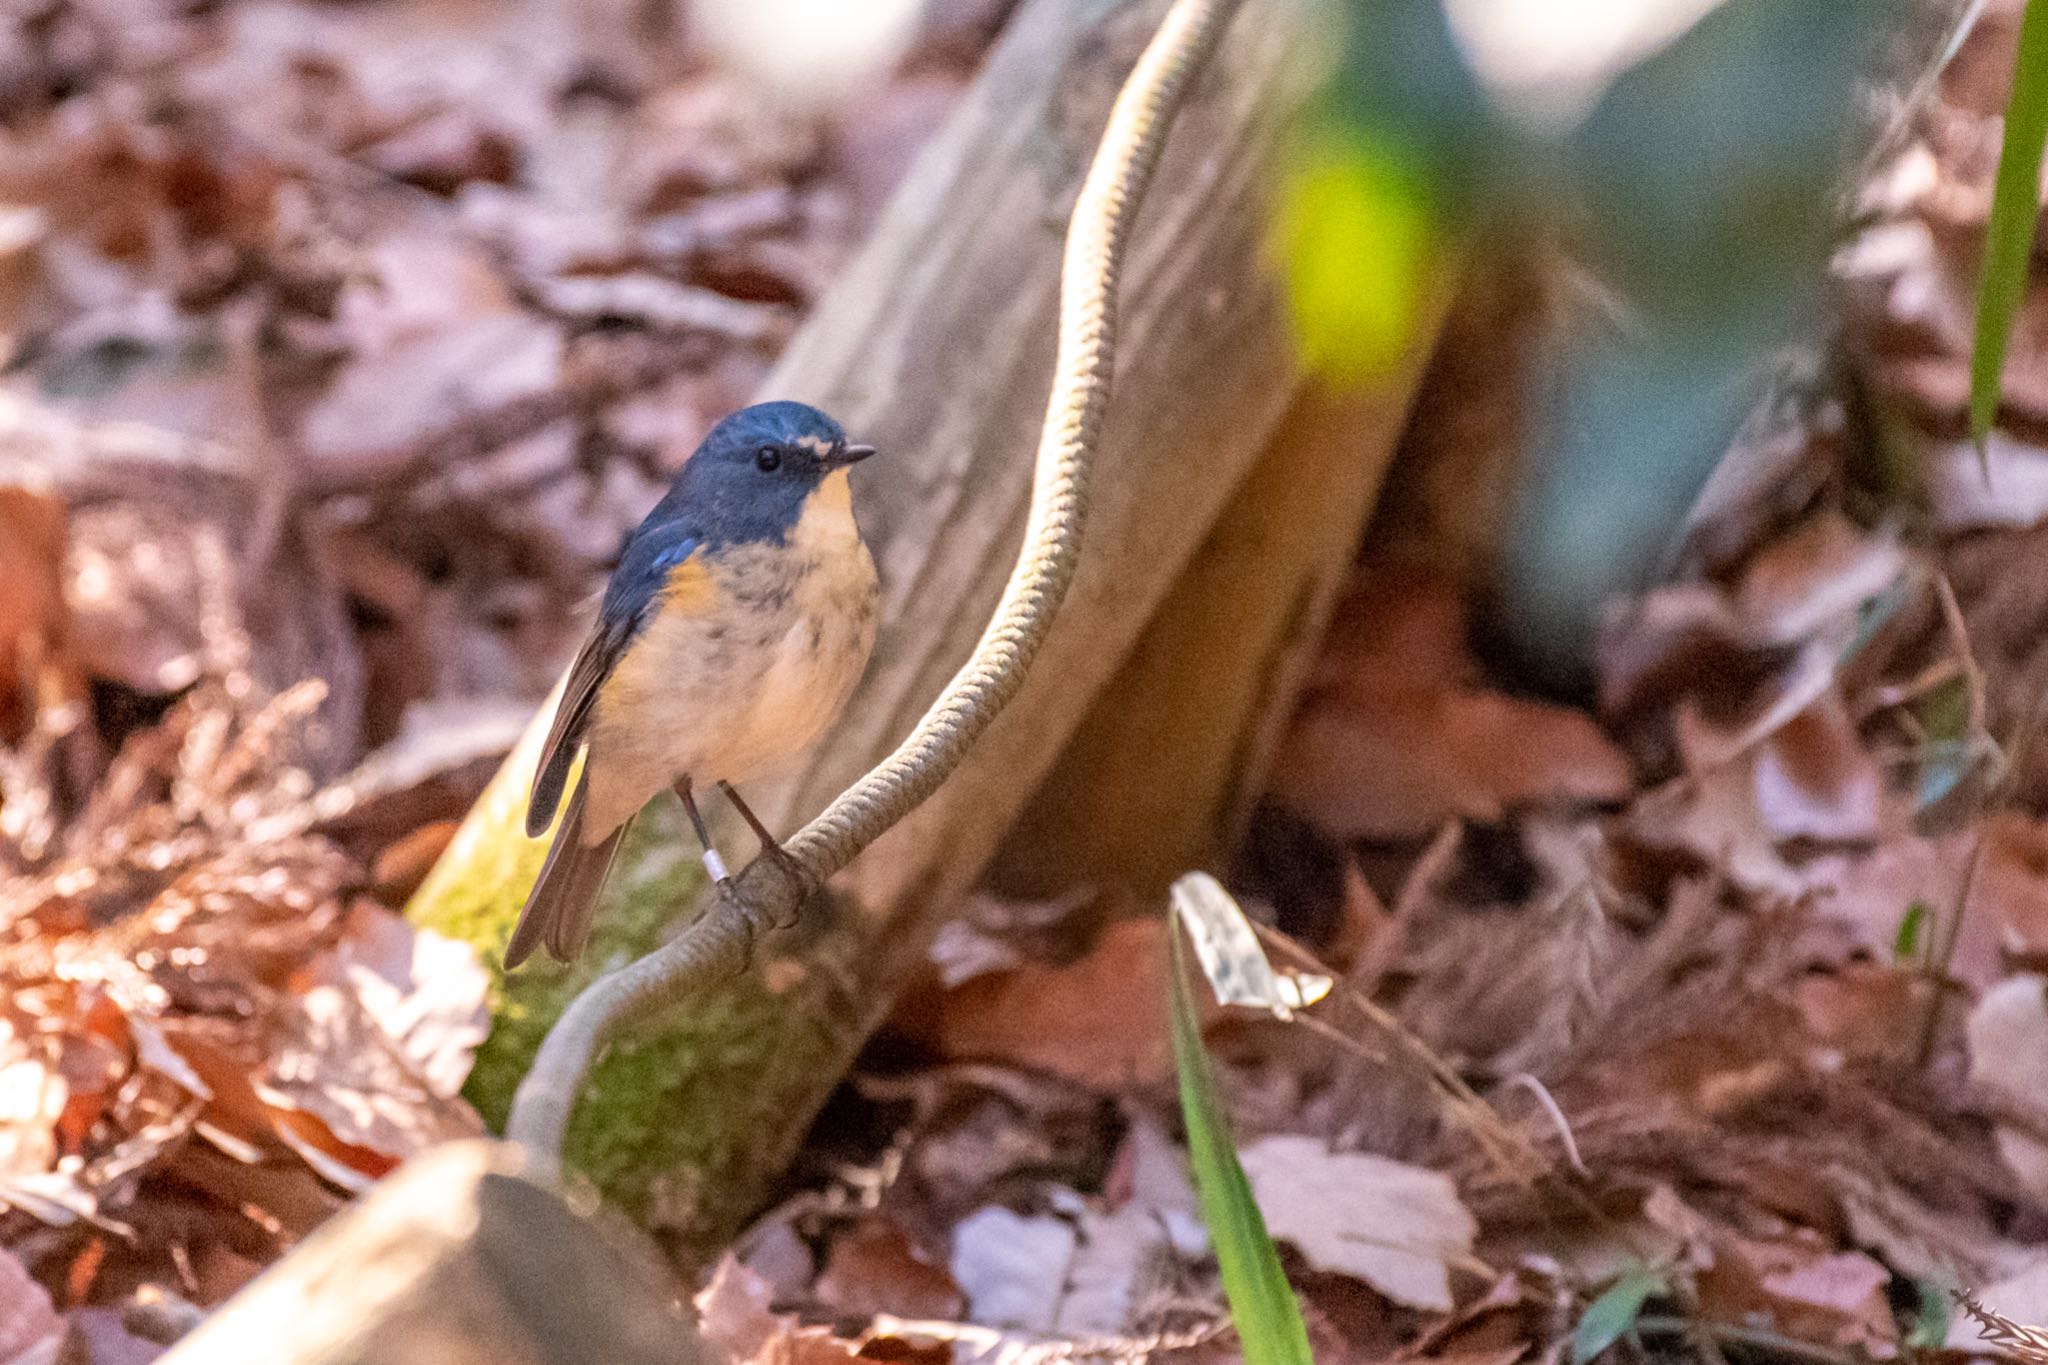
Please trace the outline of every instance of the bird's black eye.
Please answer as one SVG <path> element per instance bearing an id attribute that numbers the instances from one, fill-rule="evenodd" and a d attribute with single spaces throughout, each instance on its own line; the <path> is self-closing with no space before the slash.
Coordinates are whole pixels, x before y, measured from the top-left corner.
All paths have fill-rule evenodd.
<path id="1" fill-rule="evenodd" d="M 759 469 L 764 472 L 772 472 L 779 468 L 782 458 L 780 450 L 773 446 L 763 446 L 756 451 L 755 461 Z"/>

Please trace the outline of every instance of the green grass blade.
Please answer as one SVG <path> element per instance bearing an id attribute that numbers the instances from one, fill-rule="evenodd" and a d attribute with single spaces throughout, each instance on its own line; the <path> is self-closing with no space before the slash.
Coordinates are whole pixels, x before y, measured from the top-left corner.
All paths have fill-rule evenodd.
<path id="1" fill-rule="evenodd" d="M 1247 1365 L 1309 1365 L 1312 1360 L 1304 1321 L 1237 1155 L 1205 1051 L 1189 986 L 1181 928 L 1175 915 L 1169 911 L 1171 1031 L 1193 1175 L 1202 1211 L 1216 1250 L 1227 1300 Z"/>
<path id="2" fill-rule="evenodd" d="M 2012 93 L 2008 104 L 1979 287 L 1976 330 L 1971 364 L 1970 432 L 1981 454 L 1994 421 L 2011 328 L 2024 292 L 2039 207 L 2040 174 L 2044 145 L 2048 145 L 2048 0 L 2029 0 L 2021 27 Z"/>
<path id="3" fill-rule="evenodd" d="M 1930 908 L 1925 902 L 1915 901 L 1910 903 L 1898 929 L 1895 942 L 1895 961 L 1908 964 L 1919 956 L 1926 926 L 1931 916 Z"/>
<path id="4" fill-rule="evenodd" d="M 1574 1332 L 1571 1345 L 1571 1365 L 1587 1365 L 1635 1326 L 1644 1305 L 1651 1296 L 1669 1291 L 1662 1275 L 1646 1267 L 1636 1267 L 1626 1273 L 1590 1304 Z"/>

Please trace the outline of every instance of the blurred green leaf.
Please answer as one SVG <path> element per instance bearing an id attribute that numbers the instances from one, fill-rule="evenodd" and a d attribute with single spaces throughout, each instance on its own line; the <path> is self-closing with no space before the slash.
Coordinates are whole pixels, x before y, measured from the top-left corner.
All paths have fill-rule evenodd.
<path id="1" fill-rule="evenodd" d="M 1918 1303 L 1913 1325 L 1904 1342 L 1907 1347 L 1917 1350 L 1940 1350 L 1946 1345 L 1952 1320 L 1953 1302 L 1951 1291 L 1935 1281 L 1925 1278 L 1914 1281 Z"/>
<path id="2" fill-rule="evenodd" d="M 1845 665 L 1875 640 L 1885 626 L 1893 620 L 1906 605 L 1916 599 L 1915 585 L 1903 573 L 1882 590 L 1858 602 L 1856 609 L 1854 634 L 1837 656 L 1838 665 Z"/>
<path id="3" fill-rule="evenodd" d="M 1673 534 L 1752 407 L 1754 357 L 1748 344 L 1703 328 L 1635 335 L 1587 326 L 1573 344 L 1539 358 L 1531 376 L 1530 448 L 1497 582 L 1502 639 L 1529 674 L 1564 689 L 1589 684 L 1587 670 L 1603 602 L 1638 589 L 1672 547 Z"/>
<path id="4" fill-rule="evenodd" d="M 1930 908 L 1923 902 L 1916 901 L 1910 904 L 1899 925 L 1894 944 L 1895 960 L 1902 962 L 1908 962 L 1918 957 L 1926 926 L 1931 914 Z"/>
<path id="5" fill-rule="evenodd" d="M 1837 230 L 1831 197 L 1855 108 L 1855 84 L 1891 6 L 1883 0 L 1725 0 L 1676 41 L 1623 73 L 1569 140 L 1589 192 L 1597 240 L 1590 245 L 1608 280 L 1649 317 L 1727 332 L 1739 328 L 1766 345 L 1820 292 L 1826 254 Z"/>
<path id="6" fill-rule="evenodd" d="M 1916 808 L 1923 811 L 1935 805 L 1957 788 L 1977 765 L 1977 747 L 1970 732 L 1970 697 L 1967 679 L 1957 677 L 1926 693 L 1913 708 L 1926 739 L 1920 749 L 1920 769 L 1915 794 Z"/>
<path id="7" fill-rule="evenodd" d="M 1986 438 L 1994 422 L 2011 329 L 2023 294 L 2039 211 L 2040 177 L 2044 145 L 2048 145 L 2048 0 L 2029 0 L 2021 26 L 2012 92 L 2008 104 L 1979 285 L 1976 330 L 1972 356 L 1969 412 L 1971 434 L 1982 456 Z"/>
<path id="8" fill-rule="evenodd" d="M 1467 202 L 1490 191 L 1509 169 L 1523 164 L 1528 152 L 1511 121 L 1504 119 L 1470 68 L 1453 34 L 1442 0 L 1325 0 L 1341 28 L 1341 56 L 1333 84 L 1321 102 L 1321 115 L 1332 123 L 1400 145 L 1427 172 L 1437 189 L 1454 201 Z"/>
<path id="9" fill-rule="evenodd" d="M 1627 70 L 1556 148 L 1581 206 L 1571 247 L 1591 265 L 1609 305 L 1570 318 L 1569 344 L 1542 358 L 1532 383 L 1530 446 L 1497 585 L 1504 640 L 1527 675 L 1559 689 L 1586 688 L 1602 605 L 1665 568 L 1685 515 L 1758 400 L 1767 355 L 1817 312 L 1836 224 L 1833 190 L 1856 107 L 1855 85 L 1893 0 L 1726 0 L 1670 45 Z"/>
<path id="10" fill-rule="evenodd" d="M 1408 158 L 1366 132 L 1326 123 L 1300 137 L 1285 165 L 1274 222 L 1297 344 L 1305 366 L 1340 386 L 1368 382 L 1396 362 L 1409 344 L 1420 312 L 1433 235 L 1433 203 L 1427 176 Z"/>
<path id="11" fill-rule="evenodd" d="M 1168 932 L 1171 942 L 1170 999 L 1171 1031 L 1192 1170 L 1204 1218 L 1215 1245 L 1226 1296 L 1248 1365 L 1311 1365 L 1312 1359 L 1303 1318 L 1236 1153 L 1226 1115 L 1216 1091 L 1189 986 L 1182 932 L 1176 915 L 1169 910 Z"/>
<path id="12" fill-rule="evenodd" d="M 1585 1365 L 1617 1341 L 1634 1326 L 1644 1305 L 1652 1295 L 1667 1292 L 1668 1286 L 1663 1274 L 1640 1265 L 1628 1271 L 1589 1305 L 1574 1331 L 1571 1346 L 1572 1365 Z"/>

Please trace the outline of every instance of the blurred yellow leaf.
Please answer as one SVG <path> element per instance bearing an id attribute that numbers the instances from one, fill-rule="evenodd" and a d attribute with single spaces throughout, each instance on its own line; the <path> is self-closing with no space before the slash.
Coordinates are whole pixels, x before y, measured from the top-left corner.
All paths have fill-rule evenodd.
<path id="1" fill-rule="evenodd" d="M 1415 328 L 1432 237 L 1432 194 L 1421 168 L 1399 151 L 1361 131 L 1324 126 L 1296 138 L 1281 185 L 1275 217 L 1276 245 L 1284 272 L 1296 339 L 1305 366 L 1340 386 L 1360 384 L 1383 374 L 1402 354 Z"/>

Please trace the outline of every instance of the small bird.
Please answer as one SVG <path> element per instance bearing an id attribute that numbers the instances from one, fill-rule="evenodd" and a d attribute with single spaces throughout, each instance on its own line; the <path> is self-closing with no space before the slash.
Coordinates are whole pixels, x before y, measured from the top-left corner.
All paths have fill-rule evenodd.
<path id="1" fill-rule="evenodd" d="M 839 424 L 812 406 L 772 401 L 743 409 L 718 422 L 677 474 L 667 494 L 625 541 L 590 635 L 571 667 L 531 788 L 525 831 L 537 839 L 553 821 L 578 749 L 586 760 L 549 853 L 506 951 L 506 966 L 516 966 L 543 944 L 558 961 L 572 960 L 586 941 L 599 892 L 628 823 L 656 794 L 673 789 L 684 804 L 715 882 L 730 879 L 695 801 L 693 783 L 715 782 L 749 825 L 767 856 L 787 856 L 731 784 L 779 767 L 805 750 L 833 723 L 863 671 L 874 643 L 878 596 L 876 568 L 851 511 L 849 468 L 875 451 L 849 442 Z"/>

